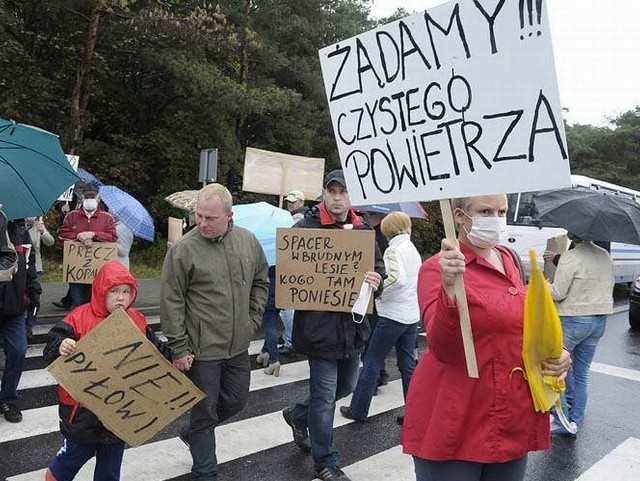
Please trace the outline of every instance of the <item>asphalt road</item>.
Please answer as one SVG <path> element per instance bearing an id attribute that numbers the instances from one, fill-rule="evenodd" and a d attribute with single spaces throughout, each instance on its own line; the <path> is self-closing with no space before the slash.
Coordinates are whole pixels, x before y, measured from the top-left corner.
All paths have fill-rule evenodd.
<path id="1" fill-rule="evenodd" d="M 640 394 L 640 334 L 628 331 L 627 311 L 610 316 L 606 333 L 597 351 L 586 421 L 576 440 L 564 438 L 554 439 L 551 451 L 531 454 L 526 481 L 594 481 L 598 480 L 629 481 L 640 479 L 640 419 L 635 410 Z M 309 456 L 299 452 L 291 441 L 291 433 L 282 420 L 280 411 L 297 399 L 302 399 L 307 391 L 308 366 L 302 357 L 287 358 L 279 378 L 267 376 L 254 366 L 250 398 L 246 409 L 218 429 L 219 481 L 255 481 L 267 479 L 277 481 L 312 480 L 312 468 Z M 41 480 L 48 461 L 60 446 L 61 438 L 56 427 L 55 388 L 43 370 L 44 364 L 36 349 L 49 326 L 40 326 L 28 361 L 19 398 L 26 420 L 14 426 L 0 418 L 0 479 L 15 481 Z M 372 406 L 373 414 L 365 425 L 349 423 L 338 414 L 336 418 L 335 443 L 340 452 L 341 464 L 354 481 L 409 480 L 413 478 L 411 460 L 399 452 L 398 445 L 399 427 L 394 420 L 401 412 L 402 398 L 395 361 L 387 360 L 394 381 L 381 389 Z M 187 449 L 177 438 L 177 424 L 172 424 L 143 446 L 129 449 L 125 455 L 122 480 L 189 480 L 190 457 Z M 76 479 L 91 480 L 90 468 L 82 471 Z M 251 346 L 252 360 L 259 350 L 261 342 L 257 341 Z"/>

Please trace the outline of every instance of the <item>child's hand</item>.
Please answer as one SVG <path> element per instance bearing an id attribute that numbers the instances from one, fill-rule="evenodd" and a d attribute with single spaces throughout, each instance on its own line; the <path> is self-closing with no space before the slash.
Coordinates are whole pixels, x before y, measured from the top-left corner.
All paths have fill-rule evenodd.
<path id="1" fill-rule="evenodd" d="M 59 352 L 61 356 L 67 356 L 71 354 L 75 351 L 76 345 L 76 341 L 70 338 L 65 338 L 61 343 L 59 348 Z"/>

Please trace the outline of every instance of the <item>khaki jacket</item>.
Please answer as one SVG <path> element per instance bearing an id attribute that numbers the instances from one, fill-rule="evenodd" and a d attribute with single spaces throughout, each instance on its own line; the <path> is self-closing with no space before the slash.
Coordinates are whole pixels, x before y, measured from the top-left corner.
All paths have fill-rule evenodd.
<path id="1" fill-rule="evenodd" d="M 190 353 L 195 355 L 196 360 L 207 361 L 231 358 L 247 350 L 255 330 L 261 325 L 268 292 L 268 265 L 263 251 L 258 241 L 252 233 L 240 227 L 234 227 L 219 240 L 205 239 L 196 228 L 184 235 L 168 252 L 164 261 L 161 285 L 160 302 L 161 326 L 176 360 Z"/>
<path id="2" fill-rule="evenodd" d="M 556 304 L 559 316 L 587 316 L 611 314 L 613 310 L 613 290 L 614 284 L 613 263 L 608 252 L 589 241 L 583 241 L 561 255 L 551 289 L 551 294 Z"/>

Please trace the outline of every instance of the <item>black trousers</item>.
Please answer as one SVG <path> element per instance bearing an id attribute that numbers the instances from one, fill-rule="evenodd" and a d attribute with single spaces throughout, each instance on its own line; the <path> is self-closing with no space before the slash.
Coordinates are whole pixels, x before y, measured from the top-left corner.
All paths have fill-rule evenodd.
<path id="1" fill-rule="evenodd" d="M 217 474 L 217 465 L 215 437 L 215 427 L 243 409 L 246 404 L 249 393 L 251 366 L 248 351 L 229 359 L 213 361 L 195 361 L 188 373 L 191 380 L 208 396 L 192 408 L 188 433 L 188 438 L 193 462 L 192 471 L 194 478 L 199 481 L 215 481 Z"/>

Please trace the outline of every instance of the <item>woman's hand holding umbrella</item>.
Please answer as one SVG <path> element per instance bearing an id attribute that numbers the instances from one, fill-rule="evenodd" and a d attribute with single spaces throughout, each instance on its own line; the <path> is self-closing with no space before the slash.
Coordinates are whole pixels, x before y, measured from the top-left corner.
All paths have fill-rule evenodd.
<path id="1" fill-rule="evenodd" d="M 567 350 L 563 348 L 560 357 L 547 359 L 542 362 L 541 374 L 545 376 L 555 376 L 558 383 L 565 379 L 572 364 L 571 354 Z"/>

